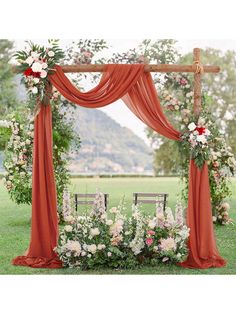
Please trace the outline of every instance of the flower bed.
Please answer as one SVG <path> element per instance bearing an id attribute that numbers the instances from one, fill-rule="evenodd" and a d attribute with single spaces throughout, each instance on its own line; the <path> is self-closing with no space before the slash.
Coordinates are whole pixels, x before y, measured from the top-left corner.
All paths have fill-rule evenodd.
<path id="1" fill-rule="evenodd" d="M 176 204 L 175 218 L 170 208 L 167 208 L 165 213 L 159 205 L 156 209 L 156 215 L 152 217 L 145 215 L 136 205 L 132 209 L 132 214 L 130 218 L 124 213 L 125 209 L 122 204 L 117 207 L 112 207 L 107 214 L 102 200 L 102 194 L 97 194 L 96 201 L 90 214 L 83 216 L 78 216 L 70 214 L 64 217 L 67 224 L 63 227 L 60 233 L 58 246 L 56 250 L 65 267 L 79 267 L 82 269 L 95 269 L 100 267 L 113 268 L 131 268 L 146 264 L 153 265 L 160 263 L 174 263 L 183 261 L 186 257 L 187 251 L 186 241 L 189 235 L 189 230 L 184 223 L 182 205 Z"/>

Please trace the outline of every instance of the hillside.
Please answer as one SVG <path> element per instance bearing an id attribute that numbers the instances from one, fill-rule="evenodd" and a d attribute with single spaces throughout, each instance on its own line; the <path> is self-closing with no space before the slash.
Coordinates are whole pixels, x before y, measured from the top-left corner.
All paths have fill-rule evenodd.
<path id="1" fill-rule="evenodd" d="M 81 107 L 77 107 L 74 113 L 76 122 L 74 126 L 75 129 L 80 135 L 82 143 L 78 154 L 70 154 L 70 171 L 76 173 L 148 173 L 152 172 L 152 160 L 151 151 L 144 141 L 133 133 L 130 129 L 121 126 L 102 111 L 95 109 L 89 109 Z M 24 86 L 20 82 L 20 76 L 15 76 L 18 98 L 23 101 L 26 97 Z M 0 171 L 3 171 L 2 164 L 3 155 L 0 155 Z"/>
<path id="2" fill-rule="evenodd" d="M 82 143 L 78 155 L 71 155 L 71 171 L 76 172 L 86 172 L 99 173 L 103 172 L 116 173 L 138 172 L 139 173 L 152 171 L 152 162 L 151 151 L 142 139 L 135 135 L 132 131 L 125 127 L 121 127 L 117 122 L 112 119 L 102 111 L 94 109 L 89 109 L 78 107 L 75 112 L 75 129 L 80 135 Z"/>

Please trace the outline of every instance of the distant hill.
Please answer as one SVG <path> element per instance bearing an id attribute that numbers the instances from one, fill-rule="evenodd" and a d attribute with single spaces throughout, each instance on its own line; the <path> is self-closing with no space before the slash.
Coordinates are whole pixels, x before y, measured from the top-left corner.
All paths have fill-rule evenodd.
<path id="1" fill-rule="evenodd" d="M 70 169 L 74 172 L 86 172 L 99 173 L 103 172 L 116 173 L 140 173 L 152 171 L 152 162 L 151 151 L 144 141 L 133 133 L 130 129 L 121 126 L 102 111 L 95 109 L 90 109 L 78 107 L 75 112 L 75 129 L 80 135 L 82 143 L 78 155 L 71 155 Z"/>
<path id="2" fill-rule="evenodd" d="M 78 106 L 74 113 L 76 122 L 74 126 L 75 130 L 79 133 L 82 142 L 78 154 L 70 154 L 70 171 L 76 173 L 148 173 L 152 172 L 152 160 L 151 151 L 144 141 L 133 133 L 130 129 L 121 126 L 102 111 L 95 109 L 89 109 Z M 16 81 L 18 96 L 20 100 L 24 100 L 26 97 L 25 87 L 20 82 L 20 77 L 18 74 L 15 79 Z M 1 161 L 4 155 L 0 155 L 0 172 L 2 169 Z"/>

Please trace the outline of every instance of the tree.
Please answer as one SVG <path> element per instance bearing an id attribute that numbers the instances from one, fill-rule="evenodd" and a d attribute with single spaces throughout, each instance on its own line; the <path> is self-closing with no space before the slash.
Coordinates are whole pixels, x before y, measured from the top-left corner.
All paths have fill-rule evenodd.
<path id="1" fill-rule="evenodd" d="M 0 114 L 1 118 L 5 116 L 13 109 L 17 106 L 16 101 L 17 103 L 16 92 L 16 88 L 14 80 L 14 74 L 12 71 L 12 67 L 9 63 L 10 59 L 11 59 L 13 46 L 13 42 L 10 41 L 5 39 L 1 39 L 3 40 L 0 40 Z"/>

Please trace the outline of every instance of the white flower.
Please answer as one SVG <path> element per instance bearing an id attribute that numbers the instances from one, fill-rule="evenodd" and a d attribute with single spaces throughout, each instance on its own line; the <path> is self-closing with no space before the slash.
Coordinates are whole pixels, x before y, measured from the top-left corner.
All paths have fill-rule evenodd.
<path id="1" fill-rule="evenodd" d="M 111 257 L 112 255 L 111 251 L 110 253 L 109 251 L 107 254 L 108 257 Z"/>
<path id="2" fill-rule="evenodd" d="M 162 262 L 165 262 L 169 260 L 169 258 L 168 257 L 164 257 L 162 260 Z"/>
<path id="3" fill-rule="evenodd" d="M 40 78 L 33 78 L 33 82 L 34 84 L 38 84 L 40 80 L 38 79 Z"/>
<path id="4" fill-rule="evenodd" d="M 217 219 L 214 215 L 212 218 L 213 222 L 216 222 Z"/>
<path id="5" fill-rule="evenodd" d="M 41 72 L 42 70 L 42 64 L 38 62 L 34 62 L 31 68 L 32 68 L 33 72 Z"/>
<path id="6" fill-rule="evenodd" d="M 107 247 L 103 244 L 98 244 L 97 248 L 99 249 L 97 250 L 102 250 L 106 248 Z"/>
<path id="7" fill-rule="evenodd" d="M 42 64 L 42 68 L 45 69 L 48 67 L 47 63 L 43 62 Z"/>
<path id="8" fill-rule="evenodd" d="M 117 213 L 118 210 L 117 207 L 113 207 L 110 209 L 110 213 L 115 213 L 113 214 Z"/>
<path id="9" fill-rule="evenodd" d="M 197 125 L 193 122 L 192 122 L 188 125 L 188 129 L 191 131 L 195 130 L 196 126 Z"/>
<path id="10" fill-rule="evenodd" d="M 166 239 L 161 238 L 163 239 L 160 239 L 160 249 L 163 251 L 171 251 L 171 250 L 175 251 L 176 249 L 176 244 L 174 238 L 170 237 Z"/>
<path id="11" fill-rule="evenodd" d="M 71 251 L 76 253 L 77 256 L 79 256 L 81 252 L 81 246 L 79 242 L 77 241 L 70 240 L 64 245 L 63 249 Z"/>
<path id="12" fill-rule="evenodd" d="M 113 223 L 114 222 L 110 219 L 106 221 L 106 225 L 111 226 Z"/>
<path id="13" fill-rule="evenodd" d="M 47 76 L 47 72 L 44 70 L 43 69 L 40 73 L 40 77 L 43 78 L 45 78 Z"/>
<path id="14" fill-rule="evenodd" d="M 71 225 L 66 225 L 64 228 L 65 231 L 68 232 L 72 232 L 73 229 Z"/>
<path id="15" fill-rule="evenodd" d="M 49 52 L 48 50 L 48 55 L 49 57 L 53 57 L 55 54 L 51 49 Z"/>
<path id="16" fill-rule="evenodd" d="M 33 87 L 31 91 L 32 91 L 33 94 L 37 94 L 38 92 L 38 88 L 37 87 Z"/>
<path id="17" fill-rule="evenodd" d="M 32 56 L 30 56 L 25 60 L 25 64 L 26 62 L 29 66 L 33 63 L 34 59 Z"/>
<path id="18" fill-rule="evenodd" d="M 22 176 L 25 176 L 25 172 L 20 172 L 21 177 Z"/>
<path id="19" fill-rule="evenodd" d="M 85 256 L 86 254 L 85 250 L 84 252 L 83 250 L 81 253 L 81 256 Z"/>
<path id="20" fill-rule="evenodd" d="M 225 202 L 223 203 L 222 203 L 221 207 L 225 209 L 225 210 L 229 210 L 230 209 L 230 205 L 226 202 Z"/>
<path id="21" fill-rule="evenodd" d="M 91 236 L 96 236 L 100 234 L 100 232 L 98 228 L 94 228 L 90 229 L 90 232 Z"/>
<path id="22" fill-rule="evenodd" d="M 196 141 L 200 142 L 204 144 L 207 142 L 206 137 L 203 135 L 199 135 L 196 137 Z"/>
<path id="23" fill-rule="evenodd" d="M 97 246 L 94 244 L 90 244 L 92 245 L 88 245 L 87 248 L 87 249 L 90 253 L 95 254 L 97 250 Z"/>
<path id="24" fill-rule="evenodd" d="M 33 51 L 32 50 L 31 55 L 34 59 L 36 59 L 40 56 L 39 55 L 37 52 Z"/>
<path id="25" fill-rule="evenodd" d="M 69 223 L 72 223 L 74 221 L 74 217 L 72 215 L 69 215 L 65 216 L 64 220 Z"/>
<path id="26" fill-rule="evenodd" d="M 10 125 L 10 123 L 8 121 L 4 120 L 0 120 L 0 127 L 4 128 L 8 128 Z"/>
<path id="27" fill-rule="evenodd" d="M 153 219 L 148 222 L 148 226 L 150 229 L 154 229 L 156 226 L 156 221 L 157 220 Z"/>
<path id="28" fill-rule="evenodd" d="M 28 139 L 26 139 L 25 143 L 27 144 L 25 145 L 30 145 L 31 143 L 32 142 Z"/>

